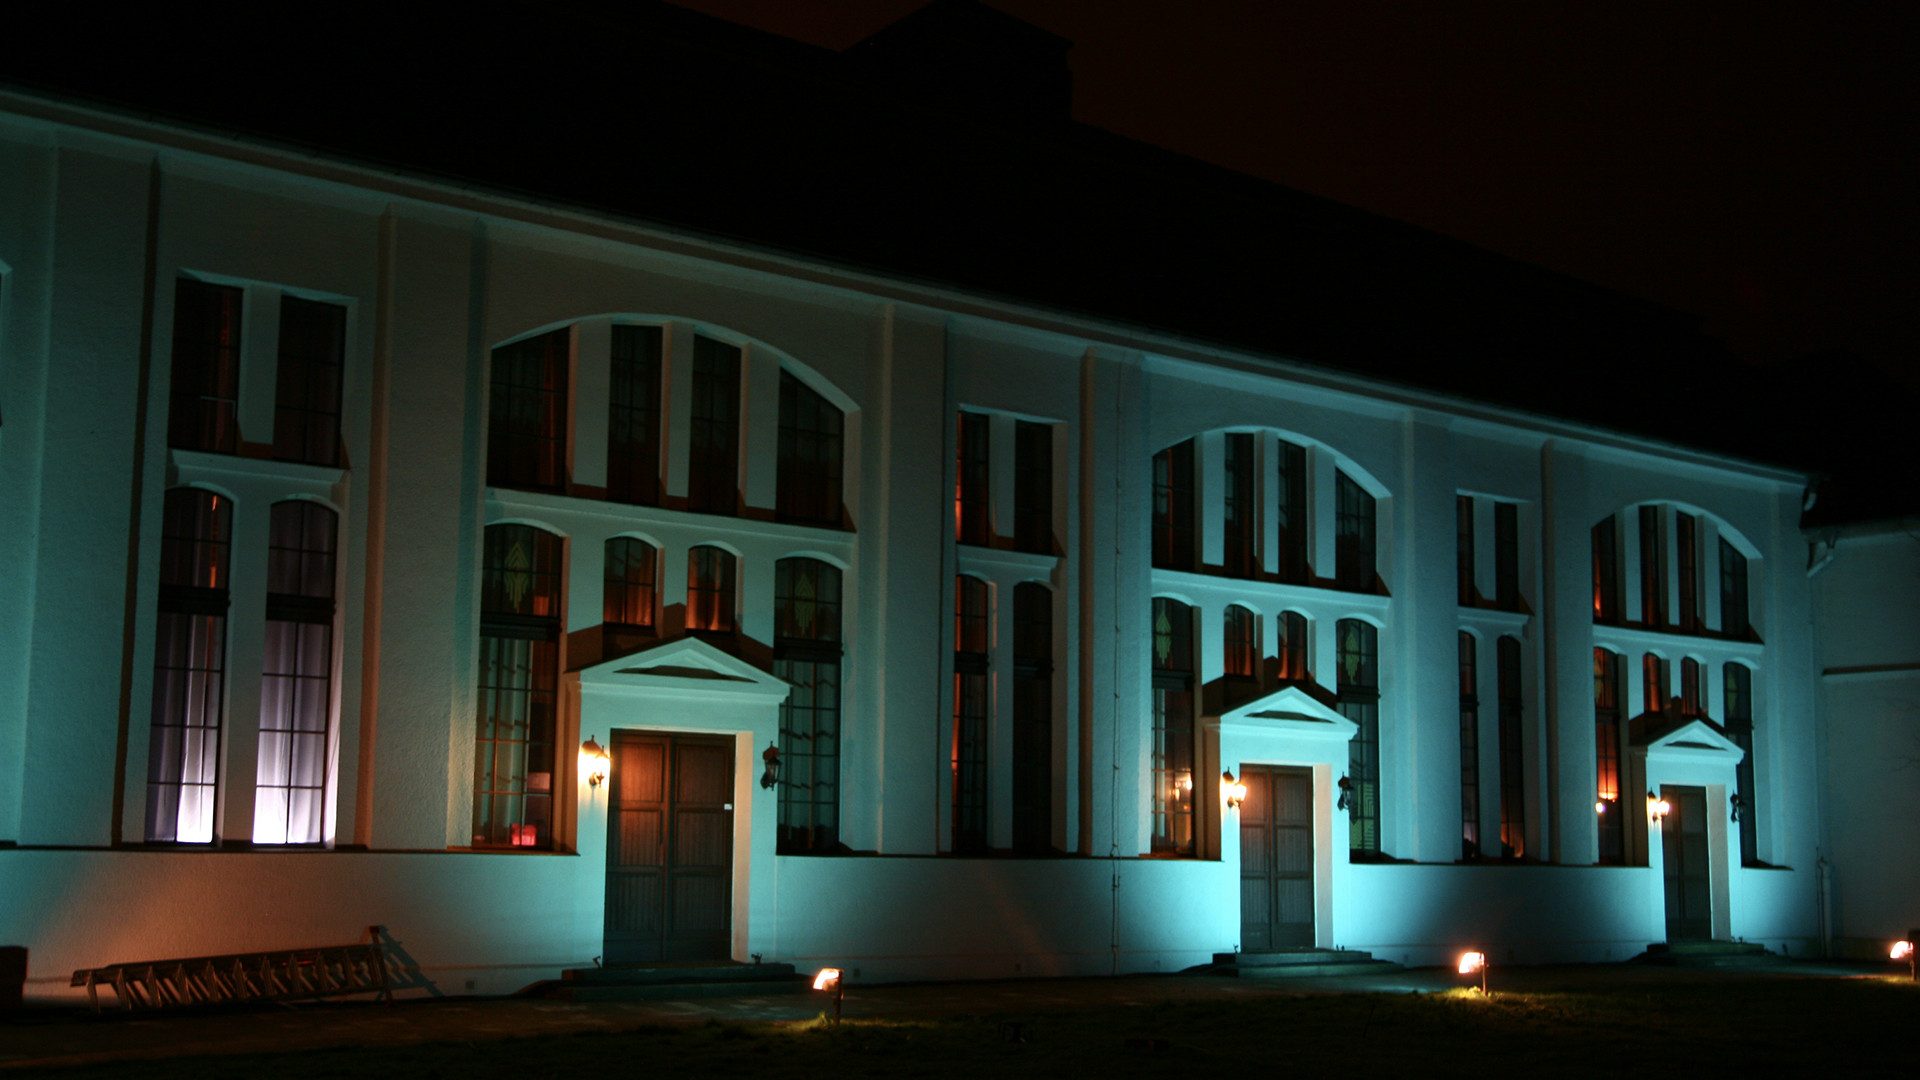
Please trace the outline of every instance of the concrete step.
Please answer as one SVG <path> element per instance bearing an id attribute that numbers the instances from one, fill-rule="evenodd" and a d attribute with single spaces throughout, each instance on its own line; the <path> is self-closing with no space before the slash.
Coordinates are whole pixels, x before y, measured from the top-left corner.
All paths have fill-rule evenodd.
<path id="1" fill-rule="evenodd" d="M 738 963 L 687 962 L 622 965 L 568 969 L 562 972 L 561 981 L 585 985 L 630 985 L 681 982 L 705 982 L 776 980 L 793 976 L 796 972 L 792 965 L 783 963 L 742 964 Z"/>
<path id="2" fill-rule="evenodd" d="M 1245 967 L 1231 966 L 1217 970 L 1216 974 L 1245 979 L 1262 979 L 1349 976 L 1365 974 L 1384 974 L 1403 971 L 1402 965 L 1393 962 L 1373 960 L 1351 961 L 1344 960 L 1325 964 L 1292 964 Z"/>
<path id="3" fill-rule="evenodd" d="M 745 964 L 700 962 L 622 965 L 564 970 L 561 979 L 545 981 L 525 989 L 524 995 L 571 1002 L 600 1002 L 687 999 L 796 993 L 809 989 L 810 979 L 784 963 Z"/>
<path id="4" fill-rule="evenodd" d="M 1649 944 L 1647 950 L 1637 959 L 1644 963 L 1671 966 L 1697 968 L 1754 968 L 1791 964 L 1788 959 L 1771 954 L 1761 944 L 1724 941 L 1683 941 Z"/>
<path id="5" fill-rule="evenodd" d="M 1389 972 L 1403 970 L 1400 964 L 1374 960 L 1369 952 L 1354 950 L 1335 950 L 1311 948 L 1297 948 L 1271 951 L 1214 954 L 1213 973 L 1238 978 L 1273 978 L 1331 976 Z"/>
<path id="6" fill-rule="evenodd" d="M 721 997 L 743 997 L 801 993 L 809 989 L 810 981 L 803 976 L 795 975 L 780 980 L 729 980 L 703 983 L 691 982 L 645 983 L 600 985 L 572 984 L 562 981 L 544 983 L 529 992 L 551 1000 L 580 1003 L 662 1000 L 686 1000 Z"/>

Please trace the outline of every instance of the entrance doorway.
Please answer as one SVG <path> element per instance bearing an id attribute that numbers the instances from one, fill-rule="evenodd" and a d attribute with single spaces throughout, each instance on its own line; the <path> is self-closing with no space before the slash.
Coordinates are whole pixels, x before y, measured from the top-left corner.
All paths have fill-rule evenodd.
<path id="1" fill-rule="evenodd" d="M 1311 770 L 1304 768 L 1244 766 L 1241 774 L 1248 793 L 1240 808 L 1242 951 L 1253 952 L 1314 945 L 1314 911 L 1313 790 Z"/>
<path id="2" fill-rule="evenodd" d="M 733 825 L 733 740 L 727 737 L 615 731 L 613 737 L 607 849 L 604 963 L 611 964 L 730 959 L 731 949 Z"/>
<path id="3" fill-rule="evenodd" d="M 1711 936 L 1710 860 L 1705 791 L 1702 787 L 1662 786 L 1661 795 L 1670 808 L 1662 820 L 1662 829 L 1667 941 L 1709 940 Z"/>

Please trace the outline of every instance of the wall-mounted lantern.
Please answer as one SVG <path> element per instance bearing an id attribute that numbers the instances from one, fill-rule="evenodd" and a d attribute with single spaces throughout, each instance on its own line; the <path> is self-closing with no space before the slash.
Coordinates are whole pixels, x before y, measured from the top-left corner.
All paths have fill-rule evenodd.
<path id="1" fill-rule="evenodd" d="M 1354 785 L 1349 776 L 1343 775 L 1337 783 L 1340 793 L 1335 809 L 1351 812 L 1354 803 L 1353 794 Z"/>
<path id="2" fill-rule="evenodd" d="M 610 759 L 607 751 L 591 736 L 581 745 L 580 756 L 580 771 L 591 789 L 596 789 L 606 781 L 609 775 Z"/>
<path id="3" fill-rule="evenodd" d="M 1731 819 L 1731 823 L 1739 823 L 1741 820 L 1743 801 L 1740 795 L 1736 793 L 1731 796 L 1729 800 Z"/>
<path id="4" fill-rule="evenodd" d="M 1222 779 L 1222 792 L 1229 808 L 1238 809 L 1246 798 L 1247 792 L 1246 785 L 1236 779 L 1231 771 L 1224 771 Z"/>
<path id="5" fill-rule="evenodd" d="M 771 740 L 768 747 L 762 754 L 764 765 L 764 770 L 759 782 L 763 789 L 773 789 L 779 781 L 780 759 L 780 752 Z"/>
<path id="6" fill-rule="evenodd" d="M 1608 809 L 1609 800 L 1601 799 L 1596 801 L 1595 806 L 1596 814 L 1605 815 Z"/>
<path id="7" fill-rule="evenodd" d="M 1650 820 L 1656 823 L 1662 822 L 1664 818 L 1671 810 L 1671 806 L 1666 800 L 1659 798 L 1654 792 L 1650 791 L 1646 795 L 1647 801 L 1648 813 Z"/>

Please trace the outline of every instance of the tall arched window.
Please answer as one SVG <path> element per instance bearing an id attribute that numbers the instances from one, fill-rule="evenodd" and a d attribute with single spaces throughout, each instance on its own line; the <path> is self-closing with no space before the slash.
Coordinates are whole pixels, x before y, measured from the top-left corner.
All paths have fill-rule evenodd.
<path id="1" fill-rule="evenodd" d="M 1194 698 L 1193 610 L 1181 601 L 1157 596 L 1152 602 L 1151 620 L 1153 684 L 1151 783 L 1151 847 L 1155 853 L 1186 856 L 1195 854 L 1194 801 Z"/>
<path id="2" fill-rule="evenodd" d="M 1498 685 L 1501 836 L 1501 853 L 1503 858 L 1522 858 L 1526 850 L 1525 796 L 1523 738 L 1524 729 L 1522 652 L 1519 639 L 1503 635 L 1497 643 L 1497 681 Z"/>
<path id="3" fill-rule="evenodd" d="M 776 849 L 782 853 L 825 852 L 838 846 L 841 701 L 841 571 L 831 565 L 811 558 L 780 559 L 775 565 L 774 674 L 792 687 L 779 715 L 783 770 Z"/>
<path id="4" fill-rule="evenodd" d="M 253 840 L 257 844 L 316 844 L 322 842 L 327 788 L 327 764 L 331 723 L 337 515 L 319 503 L 295 500 L 277 503 L 271 509 L 267 608 L 264 635 Z"/>
<path id="5" fill-rule="evenodd" d="M 1224 675 L 1235 678 L 1252 679 L 1257 675 L 1259 654 L 1258 621 L 1252 611 L 1238 603 L 1225 607 L 1223 618 L 1223 645 Z"/>
<path id="6" fill-rule="evenodd" d="M 689 630 L 730 633 L 736 629 L 736 560 L 733 554 L 718 547 L 703 545 L 690 549 L 686 614 L 686 625 Z"/>
<path id="7" fill-rule="evenodd" d="M 473 802 L 473 845 L 552 848 L 552 802 L 555 778 L 556 702 L 563 588 L 563 544 L 560 537 L 529 525 L 501 524 L 486 528 L 483 554 L 482 607 Z"/>
<path id="8" fill-rule="evenodd" d="M 1348 807 L 1350 818 L 1350 849 L 1355 855 L 1370 856 L 1380 853 L 1380 756 L 1378 715 L 1379 701 L 1376 628 L 1360 619 L 1342 619 L 1336 626 L 1338 654 L 1338 699 L 1340 711 L 1359 728 L 1350 743 Z"/>
<path id="9" fill-rule="evenodd" d="M 1597 647 L 1593 651 L 1595 695 L 1596 809 L 1598 821 L 1599 861 L 1604 864 L 1623 864 L 1625 860 L 1625 813 L 1621 796 L 1623 781 L 1621 769 L 1623 720 L 1622 711 L 1622 655 Z"/>
<path id="10" fill-rule="evenodd" d="M 1759 864 L 1757 849 L 1757 793 L 1755 785 L 1756 769 L 1751 670 L 1742 664 L 1730 662 L 1723 667 L 1724 713 L 1725 725 L 1728 735 L 1745 753 L 1736 769 L 1736 783 L 1739 806 L 1738 818 L 1743 865 Z"/>
<path id="11" fill-rule="evenodd" d="M 603 623 L 624 631 L 650 635 L 654 629 L 658 597 L 657 593 L 658 551 L 650 544 L 634 537 L 613 537 L 604 545 L 603 584 Z"/>
<path id="12" fill-rule="evenodd" d="M 225 697 L 225 661 L 231 537 L 231 501 L 220 495 L 196 488 L 175 488 L 166 493 L 163 509 L 160 577 L 148 759 L 148 782 L 145 838 L 153 842 L 208 843 L 214 839 L 219 750 Z"/>
<path id="13" fill-rule="evenodd" d="M 1298 612 L 1288 611 L 1280 613 L 1277 623 L 1276 655 L 1278 662 L 1278 678 L 1283 682 L 1309 680 L 1308 655 L 1309 636 L 1305 617 Z"/>
<path id="14" fill-rule="evenodd" d="M 1458 656 L 1460 711 L 1460 753 L 1462 804 L 1462 859 L 1475 859 L 1480 853 L 1479 732 L 1477 641 L 1469 632 L 1461 631 L 1458 635 Z"/>
<path id="15" fill-rule="evenodd" d="M 1052 829 L 1052 729 L 1053 725 L 1052 666 L 1052 591 L 1044 585 L 1029 581 L 1014 588 L 1013 806 L 1013 844 L 1017 851 L 1039 852 L 1051 849 Z"/>
<path id="16" fill-rule="evenodd" d="M 988 846 L 988 737 L 992 713 L 990 679 L 991 625 L 990 596 L 986 582 L 963 574 L 955 582 L 954 680 L 951 760 L 953 843 L 954 852 L 981 851 Z"/>

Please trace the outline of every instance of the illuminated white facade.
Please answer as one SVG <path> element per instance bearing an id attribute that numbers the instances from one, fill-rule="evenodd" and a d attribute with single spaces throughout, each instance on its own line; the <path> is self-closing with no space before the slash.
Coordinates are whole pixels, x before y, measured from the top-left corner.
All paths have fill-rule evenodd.
<path id="1" fill-rule="evenodd" d="M 1698 797 L 1701 934 L 1805 954 L 1818 946 L 1823 777 L 1812 591 L 1798 526 L 1805 476 L 1071 315 L 12 95 L 0 103 L 0 542 L 0 830 L 0 942 L 32 949 L 32 994 L 61 994 L 74 967 L 344 941 L 379 923 L 434 987 L 502 994 L 610 952 L 611 873 L 649 860 L 609 854 L 610 802 L 640 745 L 718 753 L 723 795 L 632 811 L 625 837 L 725 852 L 721 862 L 638 890 L 678 888 L 722 958 L 839 964 L 870 980 L 1181 970 L 1242 946 L 1251 868 L 1220 774 L 1287 779 L 1306 801 L 1285 826 L 1311 853 L 1256 888 L 1287 890 L 1296 941 L 1432 965 L 1468 941 L 1507 961 L 1621 960 L 1669 937 L 1666 853 L 1647 794 Z M 786 505 L 793 403 L 818 398 L 837 416 L 837 487 L 824 517 Z M 488 459 L 514 415 L 496 401 L 508 355 L 547 366 L 546 479 Z M 838 635 L 779 630 L 802 586 L 775 581 L 785 559 L 839 570 Z M 340 359 L 337 419 L 285 385 L 303 348 Z M 225 520 L 218 573 L 166 562 L 196 538 L 184 497 Z M 609 450 L 650 440 L 656 494 L 618 501 Z M 1618 657 L 1614 764 L 1596 722 L 1596 648 Z M 189 347 L 234 366 L 230 393 L 182 394 Z M 589 788 L 574 758 L 587 737 L 616 748 L 612 785 Z M 609 543 L 636 554 L 620 625 L 610 620 Z M 1613 606 L 1596 621 L 1596 528 L 1610 521 Z M 799 747 L 790 689 L 799 663 L 814 677 L 811 728 Z M 1729 678 L 1747 689 L 1753 778 L 1742 760 Z M 1155 665 L 1177 648 L 1162 611 L 1189 619 L 1192 665 Z M 551 698 L 502 680 L 552 662 Z M 702 493 L 712 452 L 731 458 L 733 488 Z M 652 435 L 619 435 L 619 401 L 652 417 Z M 1191 552 L 1156 559 L 1156 528 L 1185 531 Z M 760 784 L 768 746 L 784 750 L 780 784 Z M 1476 643 L 1470 694 L 1462 694 L 1462 636 Z M 319 424 L 305 452 L 282 429 Z M 477 770 L 480 753 L 527 756 Z"/>

